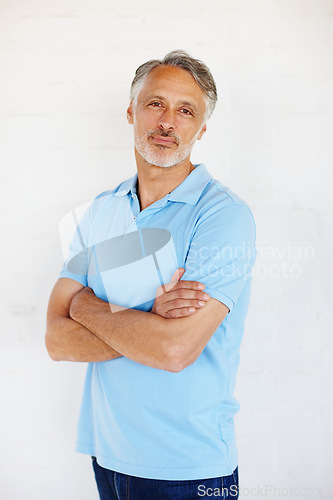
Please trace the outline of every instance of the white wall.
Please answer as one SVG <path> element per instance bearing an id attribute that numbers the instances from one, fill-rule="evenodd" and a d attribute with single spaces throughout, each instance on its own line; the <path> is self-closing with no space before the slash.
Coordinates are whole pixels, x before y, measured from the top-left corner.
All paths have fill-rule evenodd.
<path id="1" fill-rule="evenodd" d="M 217 79 L 220 100 L 207 134 L 192 154 L 195 162 L 205 162 L 212 174 L 245 199 L 252 207 L 257 223 L 258 258 L 237 386 L 241 409 L 237 419 L 240 478 L 244 498 L 333 498 L 332 453 L 332 244 L 333 74 L 333 0 L 189 0 L 164 2 L 124 0 L 0 0 L 0 120 L 2 257 L 1 316 L 1 476 L 0 497 L 7 500 L 97 500 L 89 458 L 73 451 L 85 365 L 51 362 L 44 348 L 45 314 L 48 297 L 62 263 L 57 223 L 65 213 L 133 174 L 132 131 L 125 118 L 130 81 L 137 66 L 149 58 L 160 57 L 174 48 L 182 48 L 206 62 Z"/>

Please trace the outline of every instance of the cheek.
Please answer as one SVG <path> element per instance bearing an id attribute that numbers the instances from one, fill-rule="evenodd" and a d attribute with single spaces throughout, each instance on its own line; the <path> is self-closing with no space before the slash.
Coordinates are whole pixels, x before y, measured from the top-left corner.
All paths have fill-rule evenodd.
<path id="1" fill-rule="evenodd" d="M 194 138 L 198 135 L 199 132 L 198 132 L 197 128 L 193 127 L 184 129 L 183 130 L 179 129 L 180 135 L 182 139 L 182 141 L 188 143 L 192 142 Z"/>
<path id="2" fill-rule="evenodd" d="M 134 128 L 134 130 L 135 134 L 142 135 L 143 131 L 142 124 L 142 120 L 138 121 L 134 118 L 133 124 Z"/>
<path id="3" fill-rule="evenodd" d="M 156 125 L 150 117 L 140 115 L 140 119 L 139 120 L 134 117 L 134 128 L 137 133 L 143 134 L 154 128 L 156 128 Z"/>

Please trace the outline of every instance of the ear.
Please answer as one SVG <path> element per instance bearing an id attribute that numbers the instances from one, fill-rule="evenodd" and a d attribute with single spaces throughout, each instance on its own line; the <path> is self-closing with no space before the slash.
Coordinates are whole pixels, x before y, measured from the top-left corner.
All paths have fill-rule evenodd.
<path id="1" fill-rule="evenodd" d="M 200 132 L 197 140 L 200 140 L 205 132 L 206 132 L 207 128 L 206 123 L 202 128 Z"/>
<path id="2" fill-rule="evenodd" d="M 131 101 L 129 106 L 127 110 L 127 119 L 129 124 L 133 124 L 133 101 Z"/>

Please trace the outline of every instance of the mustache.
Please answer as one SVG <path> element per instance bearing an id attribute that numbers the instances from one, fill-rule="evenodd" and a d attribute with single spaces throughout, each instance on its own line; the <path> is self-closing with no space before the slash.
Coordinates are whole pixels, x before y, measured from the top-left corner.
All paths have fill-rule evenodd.
<path id="1" fill-rule="evenodd" d="M 173 139 L 178 146 L 180 143 L 180 139 L 175 132 L 171 131 L 164 131 L 160 129 L 155 129 L 148 132 L 148 138 L 158 135 L 162 137 L 169 137 Z"/>

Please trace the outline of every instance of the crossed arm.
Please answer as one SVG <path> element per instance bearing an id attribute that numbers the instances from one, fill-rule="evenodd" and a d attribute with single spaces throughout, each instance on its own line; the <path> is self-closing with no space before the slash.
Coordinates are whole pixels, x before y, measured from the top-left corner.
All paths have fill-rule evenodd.
<path id="1" fill-rule="evenodd" d="M 198 296 L 202 299 L 204 295 L 196 282 L 178 281 L 157 294 L 152 312 L 145 312 L 133 309 L 125 309 L 115 313 L 111 313 L 112 305 L 96 297 L 90 288 L 85 288 L 79 283 L 66 278 L 61 278 L 57 282 L 50 296 L 47 318 L 46 347 L 52 359 L 57 360 L 82 361 L 104 361 L 114 359 L 122 355 L 141 364 L 173 372 L 179 372 L 196 360 L 219 325 L 224 319 L 229 310 L 223 303 L 211 298 L 203 306 L 195 305 L 194 312 L 187 306 L 198 302 Z"/>

